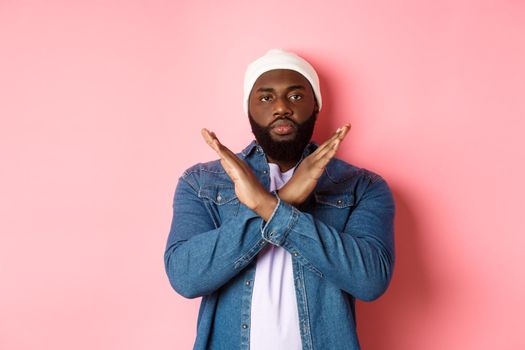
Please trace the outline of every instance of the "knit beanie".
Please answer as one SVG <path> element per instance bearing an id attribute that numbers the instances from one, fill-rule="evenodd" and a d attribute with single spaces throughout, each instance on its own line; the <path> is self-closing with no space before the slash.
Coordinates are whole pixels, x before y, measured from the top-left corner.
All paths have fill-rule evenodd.
<path id="1" fill-rule="evenodd" d="M 270 49 L 265 55 L 260 57 L 248 65 L 244 77 L 244 92 L 243 105 L 245 114 L 248 115 L 248 105 L 250 93 L 252 88 L 259 76 L 268 71 L 276 69 L 288 69 L 296 71 L 303 75 L 310 83 L 316 98 L 318 104 L 319 110 L 321 110 L 322 102 L 318 75 L 312 65 L 303 58 L 294 53 L 280 49 Z"/>

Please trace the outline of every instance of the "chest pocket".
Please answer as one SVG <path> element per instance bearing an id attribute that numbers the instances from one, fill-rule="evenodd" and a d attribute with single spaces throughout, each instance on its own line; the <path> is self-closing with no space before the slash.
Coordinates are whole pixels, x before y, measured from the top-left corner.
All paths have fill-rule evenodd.
<path id="1" fill-rule="evenodd" d="M 334 194 L 330 193 L 314 193 L 315 203 L 315 216 L 326 224 L 335 228 L 340 232 L 342 232 L 355 205 L 355 196 L 351 193 L 338 193 Z"/>
<path id="2" fill-rule="evenodd" d="M 240 202 L 237 197 L 233 186 L 227 185 L 213 185 L 202 187 L 199 192 L 199 197 L 206 199 L 208 203 L 208 207 L 218 227 L 224 221 L 232 216 L 236 216 L 238 213 Z"/>

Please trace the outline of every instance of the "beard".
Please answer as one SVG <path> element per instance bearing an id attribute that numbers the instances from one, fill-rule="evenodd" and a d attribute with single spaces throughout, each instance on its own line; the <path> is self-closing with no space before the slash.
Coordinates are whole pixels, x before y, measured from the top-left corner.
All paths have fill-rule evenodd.
<path id="1" fill-rule="evenodd" d="M 272 123 L 266 127 L 259 124 L 254 120 L 250 113 L 248 113 L 249 119 L 254 136 L 266 154 L 273 159 L 279 161 L 297 161 L 300 159 L 305 148 L 310 141 L 312 136 L 318 112 L 315 110 L 307 120 L 300 124 L 297 123 L 286 117 L 277 119 L 275 120 L 284 119 L 295 125 L 296 129 L 295 137 L 291 140 L 277 141 L 273 139 L 270 133 Z"/>

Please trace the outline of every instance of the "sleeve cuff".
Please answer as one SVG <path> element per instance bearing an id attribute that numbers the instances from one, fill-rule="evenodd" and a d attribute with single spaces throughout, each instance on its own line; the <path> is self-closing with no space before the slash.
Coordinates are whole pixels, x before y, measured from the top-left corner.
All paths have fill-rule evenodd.
<path id="1" fill-rule="evenodd" d="M 263 239 L 272 244 L 279 246 L 283 244 L 286 237 L 291 230 L 291 229 L 295 224 L 298 218 L 298 210 L 294 207 L 282 201 L 276 192 L 272 190 L 272 192 L 277 198 L 278 202 L 273 212 L 268 221 L 261 223 L 261 232 Z"/>

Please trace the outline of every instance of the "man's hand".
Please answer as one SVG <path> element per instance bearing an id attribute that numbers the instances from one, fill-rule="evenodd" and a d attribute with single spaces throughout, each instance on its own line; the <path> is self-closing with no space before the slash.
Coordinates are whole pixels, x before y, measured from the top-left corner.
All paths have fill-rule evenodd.
<path id="1" fill-rule="evenodd" d="M 336 131 L 332 137 L 331 137 L 321 145 L 311 154 L 303 160 L 294 173 L 292 177 L 278 192 L 280 198 L 285 202 L 296 206 L 304 202 L 316 186 L 318 180 L 322 174 L 326 165 L 335 155 L 340 144 L 351 128 L 351 124 L 348 123 Z"/>
<path id="2" fill-rule="evenodd" d="M 214 132 L 211 132 L 204 128 L 200 131 L 204 139 L 212 149 L 214 149 L 220 158 L 221 164 L 228 175 L 234 183 L 235 187 L 235 192 L 240 202 L 253 210 L 266 221 L 269 219 L 277 203 L 277 199 L 262 186 L 249 166 L 235 155 L 230 149 L 220 143 Z"/>

